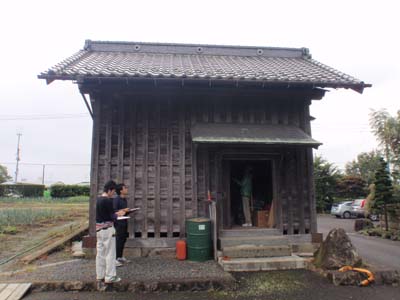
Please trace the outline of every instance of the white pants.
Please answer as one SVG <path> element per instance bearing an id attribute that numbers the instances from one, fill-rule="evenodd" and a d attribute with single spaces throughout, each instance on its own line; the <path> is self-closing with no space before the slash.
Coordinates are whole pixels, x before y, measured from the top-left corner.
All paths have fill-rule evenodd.
<path id="1" fill-rule="evenodd" d="M 96 259 L 96 279 L 99 280 L 104 279 L 107 283 L 112 277 L 116 276 L 116 267 L 115 263 L 116 257 L 115 231 L 114 227 L 110 227 L 107 229 L 101 230 L 96 233 L 97 240 L 97 244 L 96 246 L 97 250 Z"/>
<path id="2" fill-rule="evenodd" d="M 250 209 L 250 198 L 245 196 L 242 196 L 243 211 L 245 219 L 245 223 L 248 224 L 252 224 Z"/>

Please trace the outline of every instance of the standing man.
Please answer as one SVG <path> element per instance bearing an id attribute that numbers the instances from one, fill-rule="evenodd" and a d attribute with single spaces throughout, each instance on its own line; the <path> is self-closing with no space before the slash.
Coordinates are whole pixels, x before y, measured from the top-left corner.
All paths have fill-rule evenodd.
<path id="1" fill-rule="evenodd" d="M 111 180 L 105 184 L 102 195 L 96 199 L 96 234 L 97 242 L 96 246 L 97 250 L 96 259 L 96 277 L 99 289 L 103 283 L 111 283 L 118 282 L 122 279 L 116 276 L 116 267 L 115 263 L 116 259 L 115 247 L 115 234 L 114 223 L 117 219 L 118 216 L 122 216 L 126 214 L 126 210 L 119 210 L 115 212 L 113 206 L 113 198 L 116 188 L 116 183 Z"/>
<path id="2" fill-rule="evenodd" d="M 123 252 L 125 243 L 128 236 L 128 219 L 122 220 L 117 220 L 114 224 L 116 231 L 116 261 L 115 263 L 117 267 L 121 266 L 125 263 L 129 263 L 129 261 L 123 256 Z M 127 209 L 127 202 L 128 188 L 122 183 L 116 186 L 116 191 L 117 197 L 114 198 L 114 211 L 125 210 Z"/>
<path id="3" fill-rule="evenodd" d="M 251 215 L 250 208 L 250 201 L 252 194 L 252 172 L 251 174 L 252 169 L 250 166 L 246 166 L 245 173 L 241 181 L 234 179 L 234 180 L 240 187 L 240 191 L 242 199 L 243 212 L 245 219 L 245 223 L 241 225 L 244 227 L 252 227 Z"/>

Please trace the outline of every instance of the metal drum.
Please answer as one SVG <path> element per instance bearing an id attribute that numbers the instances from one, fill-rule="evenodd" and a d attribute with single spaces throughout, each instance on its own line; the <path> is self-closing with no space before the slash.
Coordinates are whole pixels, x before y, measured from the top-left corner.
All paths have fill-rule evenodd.
<path id="1" fill-rule="evenodd" d="M 206 218 L 194 218 L 186 221 L 187 242 L 188 256 L 188 260 L 203 262 L 202 261 L 210 260 L 211 256 L 212 243 L 211 236 L 211 220 Z"/>

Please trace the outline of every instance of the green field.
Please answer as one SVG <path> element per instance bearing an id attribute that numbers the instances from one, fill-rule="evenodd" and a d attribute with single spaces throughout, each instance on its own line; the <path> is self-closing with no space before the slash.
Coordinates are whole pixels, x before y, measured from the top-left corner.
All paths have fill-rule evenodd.
<path id="1" fill-rule="evenodd" d="M 88 201 L 89 197 L 83 196 L 77 196 L 79 197 L 61 198 L 14 198 L 0 197 L 0 234 L 14 234 L 22 230 L 26 230 L 30 227 L 46 226 L 67 220 L 72 220 L 78 218 L 87 218 L 88 206 Z"/>

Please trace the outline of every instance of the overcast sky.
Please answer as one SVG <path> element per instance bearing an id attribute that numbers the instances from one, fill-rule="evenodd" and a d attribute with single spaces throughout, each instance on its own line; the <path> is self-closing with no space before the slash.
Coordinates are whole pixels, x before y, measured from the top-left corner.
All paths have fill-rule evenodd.
<path id="1" fill-rule="evenodd" d="M 400 108 L 397 89 L 400 85 L 399 33 L 400 23 L 398 1 L 345 1 L 339 0 L 329 1 L 232 1 L 172 1 L 88 1 L 37 1 L 3 1 L 0 5 L 0 29 L 1 33 L 0 62 L 0 162 L 8 167 L 10 175 L 14 175 L 16 154 L 17 132 L 21 133 L 21 165 L 19 178 L 32 182 L 41 182 L 42 164 L 46 164 L 45 183 L 60 181 L 71 183 L 89 180 L 89 172 L 91 137 L 91 120 L 76 85 L 70 82 L 56 81 L 49 85 L 36 78 L 38 74 L 83 48 L 85 39 L 120 41 L 187 43 L 287 47 L 308 47 L 314 59 L 373 85 L 361 95 L 351 90 L 330 90 L 322 101 L 314 101 L 311 107 L 311 114 L 317 119 L 312 123 L 313 137 L 324 144 L 317 152 L 341 168 L 360 153 L 374 149 L 377 145 L 368 125 L 368 116 L 370 109 L 386 108 L 392 115 Z"/>

